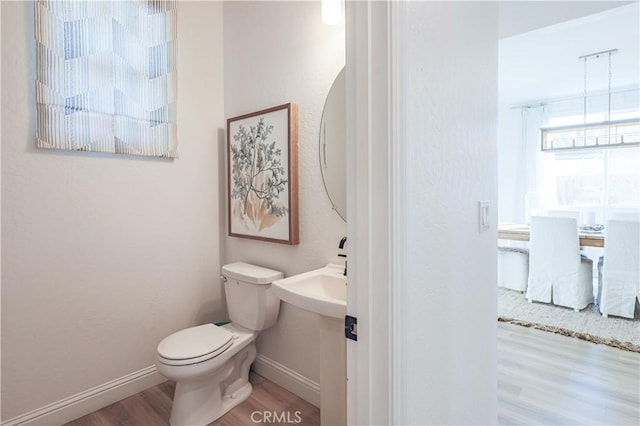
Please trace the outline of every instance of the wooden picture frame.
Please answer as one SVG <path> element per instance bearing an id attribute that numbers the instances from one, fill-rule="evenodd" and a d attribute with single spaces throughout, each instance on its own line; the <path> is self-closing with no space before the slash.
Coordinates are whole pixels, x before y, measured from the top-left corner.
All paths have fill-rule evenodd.
<path id="1" fill-rule="evenodd" d="M 229 236 L 293 245 L 299 244 L 298 199 L 298 176 L 297 147 L 298 128 L 297 107 L 294 103 L 288 103 L 226 120 L 227 122 L 228 230 Z"/>

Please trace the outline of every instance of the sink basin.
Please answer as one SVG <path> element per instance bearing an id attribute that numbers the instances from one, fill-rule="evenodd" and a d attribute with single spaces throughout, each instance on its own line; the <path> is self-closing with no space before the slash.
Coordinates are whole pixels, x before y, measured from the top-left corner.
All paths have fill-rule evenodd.
<path id="1" fill-rule="evenodd" d="M 345 268 L 340 265 L 330 264 L 325 267 L 272 282 L 272 292 L 283 301 L 303 309 L 329 317 L 336 318 L 343 318 L 346 314 L 346 278 L 343 274 Z"/>

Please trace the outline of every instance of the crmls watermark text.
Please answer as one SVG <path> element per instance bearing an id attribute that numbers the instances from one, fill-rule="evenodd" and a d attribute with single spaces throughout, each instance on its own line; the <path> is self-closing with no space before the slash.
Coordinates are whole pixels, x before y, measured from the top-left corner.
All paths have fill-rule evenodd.
<path id="1" fill-rule="evenodd" d="M 300 424 L 302 421 L 301 412 L 299 411 L 292 412 L 286 411 L 281 412 L 269 411 L 253 411 L 251 414 L 251 419 L 253 423 L 263 423 L 267 424 L 271 423 L 288 424 Z"/>

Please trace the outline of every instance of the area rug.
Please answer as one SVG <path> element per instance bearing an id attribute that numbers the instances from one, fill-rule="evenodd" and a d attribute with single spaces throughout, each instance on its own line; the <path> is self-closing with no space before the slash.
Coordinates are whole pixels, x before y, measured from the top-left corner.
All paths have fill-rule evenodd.
<path id="1" fill-rule="evenodd" d="M 640 318 L 628 319 L 613 317 L 603 318 L 600 314 L 596 305 L 592 304 L 580 312 L 576 312 L 571 309 L 544 303 L 529 303 L 522 293 L 508 289 L 498 288 L 498 321 L 507 322 L 518 325 L 578 338 L 592 342 L 611 346 L 626 350 L 640 353 Z"/>

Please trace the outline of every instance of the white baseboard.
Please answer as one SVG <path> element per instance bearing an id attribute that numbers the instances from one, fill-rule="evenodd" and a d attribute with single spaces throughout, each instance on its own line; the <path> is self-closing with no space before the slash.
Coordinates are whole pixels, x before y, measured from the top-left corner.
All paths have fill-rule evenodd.
<path id="1" fill-rule="evenodd" d="M 317 407 L 320 407 L 320 387 L 318 383 L 307 378 L 279 363 L 261 354 L 258 354 L 251 368 L 258 374 L 277 384 Z"/>
<path id="2" fill-rule="evenodd" d="M 157 372 L 155 365 L 153 365 L 122 377 L 63 399 L 32 411 L 2 422 L 0 426 L 35 425 L 60 425 L 98 410 L 123 399 L 167 380 Z"/>
<path id="3" fill-rule="evenodd" d="M 160 375 L 154 365 L 135 372 L 39 408 L 2 422 L 0 426 L 37 425 L 58 425 L 63 424 L 98 410 L 132 395 L 168 380 Z M 252 368 L 255 372 L 288 390 L 310 403 L 318 407 L 320 403 L 320 388 L 318 383 L 308 379 L 300 374 L 265 356 L 258 354 Z"/>

